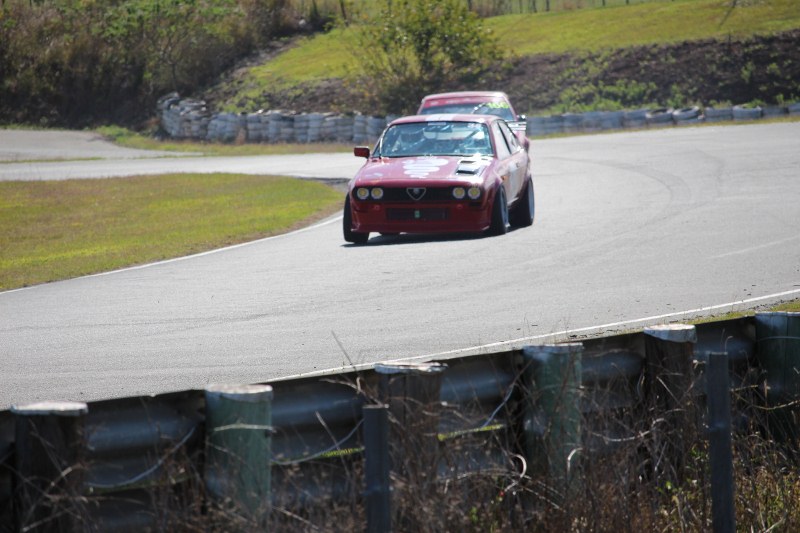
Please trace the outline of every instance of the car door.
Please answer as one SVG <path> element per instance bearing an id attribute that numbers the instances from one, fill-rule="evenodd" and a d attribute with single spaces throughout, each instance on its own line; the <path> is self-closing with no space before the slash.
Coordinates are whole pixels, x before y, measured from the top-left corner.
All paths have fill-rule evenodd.
<path id="1" fill-rule="evenodd" d="M 506 150 L 508 154 L 508 170 L 509 176 L 506 191 L 509 203 L 515 201 L 523 189 L 528 172 L 528 156 L 524 149 L 519 143 L 515 135 L 510 129 L 505 121 L 497 121 L 495 124 L 505 145 Z"/>

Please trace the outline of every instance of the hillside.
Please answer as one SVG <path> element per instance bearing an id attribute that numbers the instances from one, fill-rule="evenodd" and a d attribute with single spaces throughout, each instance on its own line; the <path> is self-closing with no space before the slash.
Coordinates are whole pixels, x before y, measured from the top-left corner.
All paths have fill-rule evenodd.
<path id="1" fill-rule="evenodd" d="M 682 107 L 692 104 L 740 104 L 754 102 L 773 104 L 800 100 L 800 29 L 771 36 L 760 36 L 722 41 L 709 39 L 674 44 L 634 46 L 608 52 L 551 54 L 541 54 L 515 58 L 498 67 L 494 73 L 467 86 L 441 88 L 443 90 L 472 89 L 499 89 L 507 92 L 521 111 L 531 115 L 554 111 L 611 110 L 649 105 Z M 257 98 L 239 101 L 232 87 L 236 87 L 242 76 L 230 75 L 227 82 L 199 95 L 214 107 L 244 110 L 269 109 L 292 109 L 300 111 L 359 111 L 367 114 L 361 95 L 342 78 L 309 82 L 263 90 Z"/>
<path id="2" fill-rule="evenodd" d="M 792 0 L 738 1 L 732 10 L 730 2 L 719 0 L 680 0 L 584 10 L 494 17 L 485 20 L 509 54 L 489 75 L 460 87 L 444 87 L 440 89 L 496 88 L 508 91 L 522 111 L 532 114 L 556 110 L 610 109 L 643 105 L 670 105 L 762 102 L 771 104 L 800 99 L 800 3 Z M 276 108 L 306 111 L 358 111 L 369 114 L 357 84 L 347 80 L 360 53 L 355 49 L 353 27 L 303 39 L 230 72 L 221 82 L 197 95 L 218 109 L 245 110 Z"/>

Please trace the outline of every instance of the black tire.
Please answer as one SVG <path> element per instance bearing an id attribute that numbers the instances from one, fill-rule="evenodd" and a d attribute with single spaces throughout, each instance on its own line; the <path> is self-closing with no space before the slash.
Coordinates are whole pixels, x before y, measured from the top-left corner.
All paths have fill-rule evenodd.
<path id="1" fill-rule="evenodd" d="M 509 222 L 512 227 L 527 227 L 533 225 L 535 207 L 534 202 L 534 193 L 532 180 L 529 176 L 523 193 L 515 205 L 509 213 Z"/>
<path id="2" fill-rule="evenodd" d="M 369 238 L 369 233 L 352 232 L 352 219 L 349 196 L 345 201 L 343 216 L 343 235 L 346 242 L 357 244 L 365 244 Z"/>
<path id="3" fill-rule="evenodd" d="M 509 215 L 505 192 L 503 185 L 499 185 L 495 194 L 492 211 L 491 220 L 491 224 L 489 228 L 488 233 L 495 236 L 506 234 L 508 226 L 508 221 Z"/>

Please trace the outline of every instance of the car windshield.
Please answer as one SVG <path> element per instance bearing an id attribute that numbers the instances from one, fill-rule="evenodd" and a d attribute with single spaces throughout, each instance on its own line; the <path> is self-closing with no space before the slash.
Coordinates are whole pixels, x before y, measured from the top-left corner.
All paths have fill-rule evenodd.
<path id="1" fill-rule="evenodd" d="M 419 113 L 424 115 L 437 114 L 482 114 L 499 116 L 507 121 L 515 121 L 516 119 L 511 111 L 509 104 L 506 102 L 494 102 L 476 103 L 461 103 L 438 105 L 423 108 Z"/>
<path id="2" fill-rule="evenodd" d="M 484 123 L 471 122 L 433 121 L 431 122 L 408 123 L 392 125 L 388 128 L 381 139 L 376 150 L 376 155 L 386 157 L 399 157 L 433 155 L 493 155 L 487 127 Z"/>

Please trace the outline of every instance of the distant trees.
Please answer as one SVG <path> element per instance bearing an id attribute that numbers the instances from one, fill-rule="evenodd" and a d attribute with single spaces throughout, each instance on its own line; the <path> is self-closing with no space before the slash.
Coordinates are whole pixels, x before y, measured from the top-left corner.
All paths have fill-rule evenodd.
<path id="1" fill-rule="evenodd" d="M 382 7 L 362 24 L 357 53 L 357 70 L 358 86 L 374 109 L 389 113 L 402 113 L 414 110 L 424 94 L 445 89 L 453 85 L 476 82 L 501 56 L 497 40 L 462 0 L 384 0 Z"/>
<path id="2" fill-rule="evenodd" d="M 234 60 L 271 38 L 284 23 L 286 0 L 59 0 L 5 0 L 0 6 L 0 122 L 79 126 L 106 121 L 125 123 L 142 117 L 142 109 L 153 109 L 156 98 L 170 91 L 192 92 L 230 66 Z"/>

